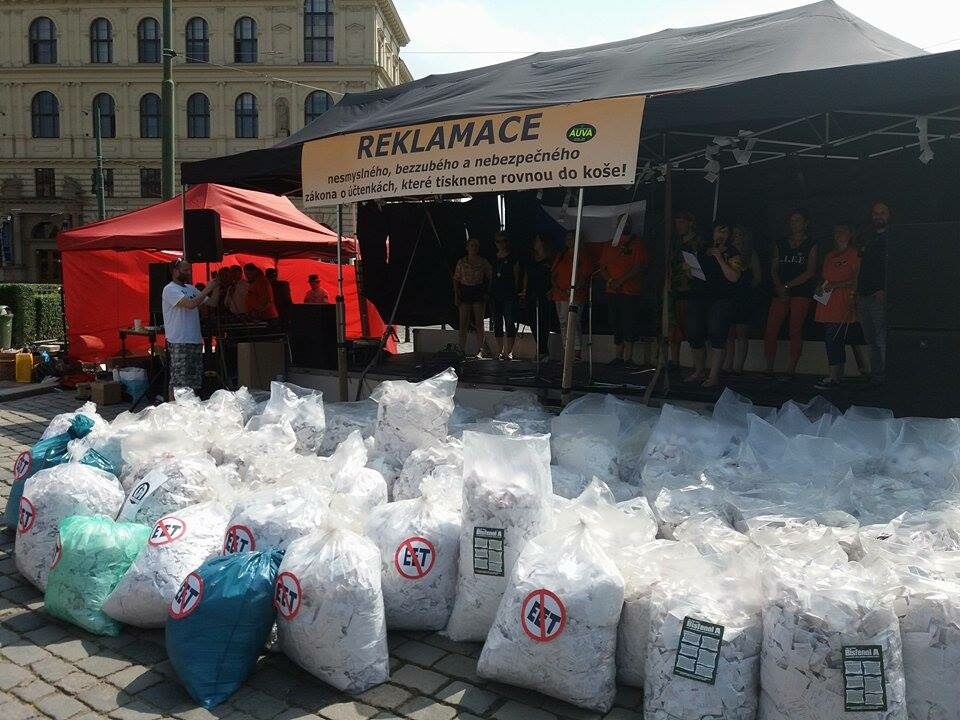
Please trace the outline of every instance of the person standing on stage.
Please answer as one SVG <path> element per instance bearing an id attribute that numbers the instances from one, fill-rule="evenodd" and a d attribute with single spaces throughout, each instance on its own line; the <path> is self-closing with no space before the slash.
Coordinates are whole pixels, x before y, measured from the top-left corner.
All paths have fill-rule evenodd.
<path id="1" fill-rule="evenodd" d="M 874 384 L 882 384 L 884 378 L 886 347 L 885 295 L 886 283 L 886 265 L 888 230 L 891 214 L 889 206 L 884 202 L 876 201 L 871 208 L 871 229 L 864 234 L 860 246 L 860 271 L 857 283 L 856 294 L 857 311 L 864 337 L 870 348 L 870 381 Z"/>
<path id="2" fill-rule="evenodd" d="M 304 297 L 303 304 L 330 304 L 329 296 L 325 290 L 321 287 L 319 276 L 316 274 L 309 274 L 308 281 L 309 288 Z"/>
<path id="3" fill-rule="evenodd" d="M 277 267 L 268 267 L 264 273 L 271 287 L 276 308 L 280 318 L 285 322 L 288 316 L 289 308 L 293 305 L 291 289 L 289 282 L 279 279 Z"/>
<path id="4" fill-rule="evenodd" d="M 551 267 L 552 261 L 543 239 L 539 235 L 534 237 L 532 245 L 532 254 L 524 275 L 523 288 L 519 296 L 526 308 L 528 323 L 534 334 L 537 344 L 538 362 L 542 363 L 549 360 L 549 337 L 554 309 L 553 304 L 550 299 L 551 285 Z"/>
<path id="5" fill-rule="evenodd" d="M 744 262 L 741 278 L 737 285 L 735 298 L 733 323 L 728 339 L 725 357 L 724 371 L 737 375 L 742 374 L 749 346 L 749 324 L 754 315 L 754 309 L 758 303 L 757 293 L 761 280 L 761 269 L 759 257 L 754 248 L 752 234 L 746 226 L 738 225 L 733 228 L 732 243 Z"/>
<path id="6" fill-rule="evenodd" d="M 686 383 L 701 382 L 703 388 L 717 387 L 728 336 L 734 313 L 734 300 L 743 269 L 743 261 L 739 253 L 730 241 L 730 227 L 725 223 L 717 223 L 714 229 L 713 242 L 710 247 L 702 249 L 695 255 L 699 268 L 692 268 L 686 316 L 687 323 L 686 332 L 694 357 L 694 372 L 686 378 Z M 705 345 L 708 339 L 711 347 L 709 376 L 706 375 L 706 354 Z"/>
<path id="7" fill-rule="evenodd" d="M 565 237 L 565 246 L 552 262 L 551 271 L 551 297 L 554 301 L 559 320 L 561 341 L 561 354 L 566 346 L 566 334 L 568 329 L 569 303 L 573 262 L 573 251 L 575 243 L 575 231 L 567 230 Z M 590 270 L 583 256 L 578 261 L 574 290 L 574 303 L 581 307 L 588 299 L 590 283 Z M 573 317 L 572 326 L 569 330 L 573 333 L 577 359 L 579 359 L 581 341 L 580 312 Z M 581 243 L 585 240 L 581 229 Z"/>
<path id="8" fill-rule="evenodd" d="M 690 269 L 684 261 L 681 251 L 686 251 L 696 255 L 700 250 L 702 242 L 698 234 L 694 215 L 688 211 L 680 211 L 674 218 L 674 235 L 672 242 L 674 249 L 671 255 L 671 274 L 669 320 L 669 366 L 679 367 L 680 348 L 685 336 L 685 314 L 690 288 Z"/>
<path id="9" fill-rule="evenodd" d="M 246 299 L 249 288 L 249 284 L 244 275 L 243 268 L 238 265 L 234 265 L 223 269 L 224 272 L 229 271 L 230 277 L 230 286 L 224 301 L 228 312 L 236 317 L 240 317 L 246 314 Z"/>
<path id="10" fill-rule="evenodd" d="M 633 355 L 634 343 L 639 340 L 642 309 L 640 302 L 644 286 L 644 274 L 649 264 L 649 257 L 643 240 L 632 232 L 632 221 L 628 216 L 618 243 L 604 245 L 600 259 L 600 273 L 606 283 L 607 302 L 613 328 L 615 348 L 615 357 L 610 361 L 610 365 L 633 365 Z"/>
<path id="11" fill-rule="evenodd" d="M 491 298 L 491 323 L 497 343 L 499 360 L 511 360 L 517 333 L 516 317 L 520 282 L 520 267 L 516 257 L 512 254 L 507 234 L 499 231 L 495 236 L 496 254 L 490 288 Z"/>
<path id="12" fill-rule="evenodd" d="M 459 311 L 459 345 L 461 352 L 465 354 L 468 330 L 473 326 L 478 340 L 478 358 L 482 358 L 485 347 L 485 333 L 484 322 L 486 311 L 486 301 L 492 277 L 492 268 L 490 263 L 480 255 L 480 241 L 474 237 L 466 241 L 466 256 L 457 261 L 453 278 L 455 301 Z"/>
<path id="13" fill-rule="evenodd" d="M 834 228 L 834 247 L 825 257 L 821 274 L 822 280 L 815 293 L 819 298 L 815 312 L 815 321 L 824 324 L 824 339 L 830 374 L 814 386 L 820 390 L 834 389 L 841 384 L 846 357 L 847 331 L 856 318 L 854 291 L 861 262 L 858 250 L 853 244 L 853 226 L 847 223 L 837 223 Z M 826 302 L 823 297 L 829 292 Z"/>
<path id="14" fill-rule="evenodd" d="M 249 263 L 244 266 L 243 271 L 249 286 L 246 296 L 246 315 L 255 320 L 267 321 L 269 323 L 276 321 L 279 317 L 271 286 L 262 270 L 253 263 Z"/>
<path id="15" fill-rule="evenodd" d="M 813 291 L 819 267 L 817 246 L 808 235 L 808 216 L 804 210 L 796 209 L 789 216 L 790 235 L 785 241 L 774 244 L 771 262 L 771 274 L 775 296 L 771 300 L 764 337 L 764 348 L 767 375 L 773 375 L 780 329 L 789 316 L 789 329 L 790 349 L 788 374 L 794 375 L 802 352 L 803 340 L 803 327 L 811 306 Z"/>
<path id="16" fill-rule="evenodd" d="M 164 287 L 162 294 L 162 311 L 167 351 L 169 356 L 169 399 L 173 399 L 174 389 L 187 388 L 199 391 L 203 381 L 203 348 L 204 342 L 201 330 L 199 307 L 208 304 L 215 305 L 218 280 L 215 275 L 202 291 L 192 285 L 192 268 L 189 262 L 181 258 L 171 263 L 171 282 Z"/>

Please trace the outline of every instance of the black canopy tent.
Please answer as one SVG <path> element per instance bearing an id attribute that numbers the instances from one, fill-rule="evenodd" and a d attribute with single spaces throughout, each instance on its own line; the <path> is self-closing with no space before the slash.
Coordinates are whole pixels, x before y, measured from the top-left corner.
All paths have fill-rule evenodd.
<path id="1" fill-rule="evenodd" d="M 183 165 L 183 182 L 213 181 L 289 194 L 300 192 L 300 149 L 308 141 L 351 132 L 609 97 L 642 94 L 647 95 L 634 196 L 640 186 L 649 197 L 664 197 L 662 180 L 671 175 L 675 187 L 699 183 L 699 194 L 726 201 L 730 187 L 744 182 L 746 167 L 760 178 L 771 178 L 773 168 L 792 175 L 810 165 L 860 164 L 875 167 L 889 153 L 914 149 L 912 157 L 935 151 L 941 171 L 949 140 L 960 136 L 960 52 L 930 55 L 873 27 L 829 1 L 777 13 L 701 27 L 665 31 L 638 38 L 586 48 L 532 55 L 515 61 L 459 73 L 429 77 L 395 88 L 347 96 L 318 120 L 273 148 Z M 669 201 L 660 213 L 670 214 Z M 588 190 L 595 198 L 602 190 Z"/>

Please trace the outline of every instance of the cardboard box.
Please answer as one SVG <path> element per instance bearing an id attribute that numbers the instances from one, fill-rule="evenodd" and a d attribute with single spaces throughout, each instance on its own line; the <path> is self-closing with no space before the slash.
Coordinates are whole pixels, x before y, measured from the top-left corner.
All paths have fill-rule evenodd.
<path id="1" fill-rule="evenodd" d="M 149 370 L 153 367 L 153 357 L 149 355 L 139 355 L 129 354 L 125 356 L 115 356 L 106 359 L 105 363 L 107 370 L 112 370 L 116 368 L 129 367 L 140 367 Z"/>
<path id="2" fill-rule="evenodd" d="M 91 399 L 98 405 L 102 405 L 106 406 L 120 403 L 122 400 L 122 385 L 117 381 L 98 381 L 90 384 Z"/>
<path id="3" fill-rule="evenodd" d="M 87 382 L 81 382 L 76 385 L 76 399 L 81 400 L 89 400 L 91 397 L 91 383 Z"/>
<path id="4" fill-rule="evenodd" d="M 239 384 L 250 389 L 258 389 L 269 390 L 270 382 L 278 376 L 284 376 L 286 369 L 286 356 L 283 342 L 246 342 L 237 344 L 238 380 Z"/>

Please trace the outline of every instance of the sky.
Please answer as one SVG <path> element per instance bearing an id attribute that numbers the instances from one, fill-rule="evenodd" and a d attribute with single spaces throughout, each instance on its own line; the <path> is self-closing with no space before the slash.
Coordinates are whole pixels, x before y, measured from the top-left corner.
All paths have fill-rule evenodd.
<path id="1" fill-rule="evenodd" d="M 801 0 L 394 0 L 412 41 L 400 52 L 415 78 L 498 63 L 540 51 L 579 47 L 644 35 L 664 29 L 694 26 L 777 11 L 806 3 Z M 841 6 L 882 30 L 931 52 L 960 49 L 960 1 L 950 0 L 838 0 Z"/>

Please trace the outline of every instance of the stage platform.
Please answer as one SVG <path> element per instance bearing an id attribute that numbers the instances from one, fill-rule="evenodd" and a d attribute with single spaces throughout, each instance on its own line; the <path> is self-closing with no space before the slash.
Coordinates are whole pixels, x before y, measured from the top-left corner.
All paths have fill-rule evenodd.
<path id="1" fill-rule="evenodd" d="M 533 392 L 548 404 L 559 402 L 562 370 L 560 362 L 538 364 L 527 360 L 500 361 L 492 359 L 467 358 L 456 362 L 442 355 L 414 352 L 387 356 L 367 373 L 365 387 L 360 396 L 364 396 L 380 381 L 390 379 L 423 380 L 451 366 L 457 370 L 461 386 L 470 389 L 504 391 L 524 390 Z M 883 388 L 870 385 L 864 377 L 850 377 L 840 389 L 822 392 L 813 387 L 822 375 L 799 374 L 795 377 L 781 376 L 769 378 L 761 374 L 748 372 L 738 376 L 725 376 L 722 383 L 757 404 L 778 407 L 790 399 L 803 403 L 820 394 L 842 410 L 851 405 L 885 406 Z M 575 364 L 572 390 L 574 394 L 595 393 L 612 393 L 623 397 L 642 398 L 654 374 L 654 367 L 626 367 L 595 363 L 592 368 L 585 361 Z M 711 405 L 720 395 L 724 387 L 706 388 L 682 382 L 689 369 L 675 369 L 668 372 L 669 387 L 660 379 L 652 397 L 656 403 L 673 402 Z M 332 398 L 329 380 L 337 375 L 335 371 L 293 367 L 289 372 L 291 381 L 321 387 Z M 351 400 L 356 396 L 356 385 L 363 368 L 351 366 L 349 372 L 351 383 Z"/>

